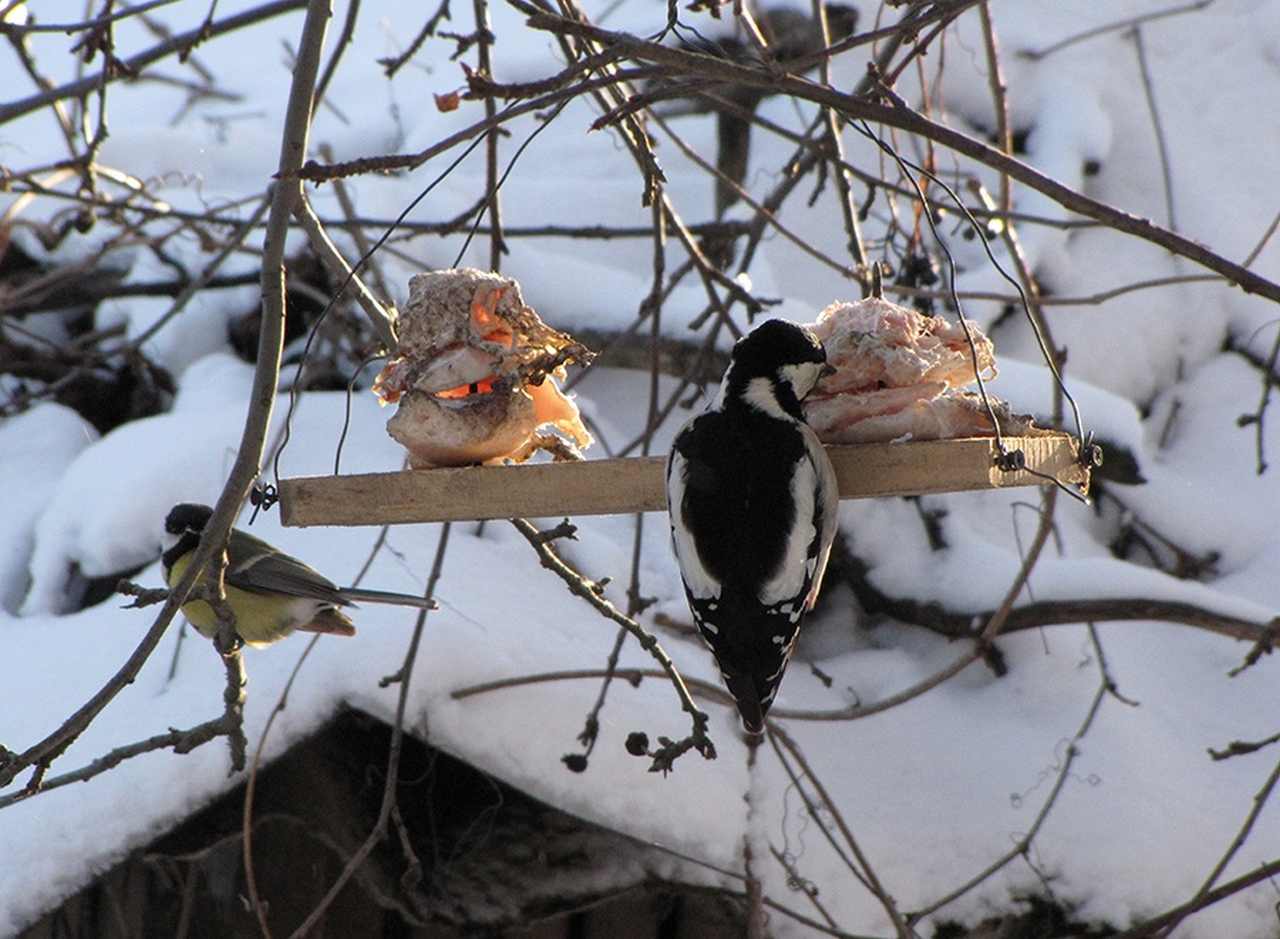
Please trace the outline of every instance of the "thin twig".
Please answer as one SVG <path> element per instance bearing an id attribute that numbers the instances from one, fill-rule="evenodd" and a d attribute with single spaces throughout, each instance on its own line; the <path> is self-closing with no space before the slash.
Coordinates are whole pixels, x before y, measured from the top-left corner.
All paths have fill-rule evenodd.
<path id="1" fill-rule="evenodd" d="M 132 349 L 138 349 L 173 319 L 177 317 L 198 292 L 210 286 L 216 273 L 229 257 L 236 252 L 248 235 L 266 215 L 271 205 L 270 191 L 260 198 L 259 204 L 252 214 L 233 231 L 216 254 L 196 277 L 185 284 L 178 293 L 169 309 L 145 330 L 130 342 Z M 260 280 L 260 274 L 255 274 L 254 280 Z"/>
<path id="2" fill-rule="evenodd" d="M 1262 373 L 1261 384 L 1262 388 L 1260 400 L 1256 410 L 1239 416 L 1236 422 L 1239 427 L 1253 425 L 1255 432 L 1256 474 L 1260 476 L 1266 473 L 1268 466 L 1265 454 L 1265 420 L 1275 379 L 1277 364 L 1280 360 L 1280 329 L 1278 329 L 1270 351 L 1264 363 L 1259 366 Z"/>
<path id="3" fill-rule="evenodd" d="M 417 52 L 425 41 L 436 34 L 436 30 L 441 20 L 450 18 L 450 0 L 441 0 L 436 10 L 426 21 L 423 27 L 401 54 L 392 58 L 382 59 L 378 61 L 384 68 L 384 73 L 387 78 L 392 78 Z"/>
<path id="4" fill-rule="evenodd" d="M 744 187 L 726 173 L 703 158 L 694 149 L 672 130 L 664 118 L 655 114 L 650 117 L 667 135 L 688 159 L 705 172 L 715 177 L 719 183 L 730 188 L 740 200 L 756 211 L 758 219 L 763 219 L 771 227 L 815 260 L 844 277 L 853 280 L 859 280 L 858 268 L 842 264 L 816 248 L 810 241 L 795 233 L 781 222 L 775 213 L 755 199 Z"/>
<path id="5" fill-rule="evenodd" d="M 490 271 L 500 272 L 502 255 L 506 250 L 502 233 L 502 221 L 498 179 L 499 171 L 498 145 L 500 136 L 496 133 L 489 133 L 486 142 L 486 191 L 488 195 L 487 213 L 491 223 L 489 261 Z M 487 0 L 473 0 L 475 26 L 478 38 L 476 45 L 479 73 L 490 77 L 493 73 L 491 56 L 492 32 Z M 497 115 L 497 105 L 493 98 L 484 98 L 485 117 L 492 121 Z"/>
<path id="6" fill-rule="evenodd" d="M 1176 214 L 1170 152 L 1155 95 L 1154 85 L 1148 60 L 1141 25 L 1135 24 L 1129 34 L 1133 41 L 1147 105 L 1160 159 L 1166 207 L 1166 224 L 1171 231 L 1178 231 Z"/>
<path id="7" fill-rule="evenodd" d="M 1201 10 L 1212 4 L 1216 0 L 1197 0 L 1193 2 L 1138 16 L 1115 21 L 1081 32 L 1038 50 L 1024 50 L 1018 54 L 1026 58 L 1038 60 L 1078 43 L 1113 32 L 1132 28 L 1144 23 L 1152 22 L 1163 18 Z"/>
<path id="8" fill-rule="evenodd" d="M 825 821 L 826 817 L 832 820 L 852 855 L 852 860 L 846 857 L 845 862 L 857 878 L 876 898 L 893 924 L 899 939 L 913 939 L 915 932 L 910 923 L 898 908 L 896 902 L 881 883 L 838 807 L 806 759 L 795 740 L 774 721 L 770 719 L 768 737 L 776 753 L 803 799 L 810 814 L 837 853 L 844 857 Z M 801 785 L 801 776 L 807 778 L 826 813 L 821 814 Z M 788 758 L 795 760 L 799 768 L 798 773 L 789 766 Z"/>
<path id="9" fill-rule="evenodd" d="M 301 223 L 308 236 L 312 248 L 330 273 L 335 282 L 346 285 L 367 317 L 388 352 L 394 352 L 397 345 L 396 325 L 397 319 L 393 311 L 383 306 L 348 263 L 329 237 L 322 224 L 316 216 L 302 187 L 298 184 L 298 198 L 293 208 L 293 213 Z"/>
<path id="10" fill-rule="evenodd" d="M 828 142 L 831 152 L 831 169 L 836 181 L 841 212 L 848 240 L 847 246 L 854 265 L 864 298 L 870 294 L 871 280 L 866 268 L 867 256 L 856 206 L 849 177 L 844 168 L 844 147 L 840 122 L 833 108 L 827 107 L 822 110 L 826 125 Z M 812 0 L 814 22 L 819 33 L 822 47 L 830 46 L 831 36 L 825 0 Z M 825 56 L 820 65 L 820 79 L 823 85 L 831 85 L 830 58 Z"/>
<path id="11" fill-rule="evenodd" d="M 887 105 L 845 94 L 792 74 L 777 75 L 710 56 L 668 47 L 551 14 L 539 13 L 529 16 L 528 25 L 560 35 L 579 36 L 618 49 L 630 57 L 665 66 L 674 74 L 695 76 L 710 80 L 762 87 L 836 109 L 840 113 L 920 135 L 1012 177 L 1051 198 L 1065 208 L 1096 219 L 1121 232 L 1148 241 L 1218 273 L 1246 291 L 1280 303 L 1280 286 L 1186 237 L 1080 193 L 979 140 L 934 121 L 898 101 Z"/>
<path id="12" fill-rule="evenodd" d="M 0 106 L 0 125 L 55 102 L 84 95 L 99 88 L 103 81 L 110 82 L 130 74 L 140 72 L 149 65 L 170 55 L 179 54 L 197 42 L 218 36 L 306 6 L 309 0 L 274 0 L 196 29 L 176 35 L 115 65 L 105 64 L 103 71 L 62 85 L 32 96 Z"/>
<path id="13" fill-rule="evenodd" d="M 806 897 L 823 918 L 829 928 L 834 929 L 838 928 L 836 921 L 819 899 L 819 892 L 816 885 L 802 877 L 799 871 L 786 854 L 771 845 L 771 854 L 783 868 L 787 875 L 788 883 L 794 889 L 798 888 Z"/>
<path id="14" fill-rule="evenodd" d="M 548 544 L 539 540 L 537 528 L 524 519 L 511 519 L 512 524 L 526 539 L 538 555 L 541 565 L 559 576 L 573 594 L 585 600 L 601 614 L 624 628 L 635 637 L 640 646 L 656 660 L 675 690 L 683 709 L 691 718 L 691 731 L 687 737 L 661 749 L 653 755 L 651 771 L 669 772 L 675 759 L 690 749 L 695 749 L 706 759 L 715 759 L 715 748 L 706 731 L 707 715 L 695 705 L 684 680 L 668 655 L 656 638 L 633 619 L 623 614 L 581 575 L 562 560 Z"/>
<path id="15" fill-rule="evenodd" d="M 1231 861 L 1245 844 L 1257 820 L 1280 781 L 1280 761 L 1278 761 L 1257 793 L 1253 796 L 1253 803 L 1241 826 L 1227 848 L 1190 902 L 1193 904 L 1206 898 Z M 1181 918 L 1173 920 L 1163 927 L 1165 934 L 1173 930 Z"/>
<path id="16" fill-rule="evenodd" d="M 258 894 L 252 851 L 252 837 L 256 826 L 253 820 L 254 805 L 257 779 L 266 744 L 277 717 L 285 710 L 290 692 L 305 662 L 323 635 L 315 634 L 304 648 L 279 695 L 258 740 L 248 778 L 242 812 L 242 857 L 249 900 L 256 917 L 264 939 L 271 939 L 271 934 L 266 918 L 266 907 Z M 355 587 L 362 583 L 378 554 L 385 544 L 389 526 L 383 526 L 370 549 L 365 561 L 352 582 Z"/>
<path id="17" fill-rule="evenodd" d="M 114 23 L 178 1 L 179 0 L 146 0 L 121 10 L 108 12 L 91 19 L 75 22 L 51 23 L 41 23 L 33 22 L 21 23 L 9 22 L 0 17 L 0 34 L 12 36 L 21 36 L 32 33 L 47 33 L 60 32 L 68 34 L 93 29 L 100 29 L 110 23 Z"/>
<path id="18" fill-rule="evenodd" d="M 0 809 L 36 795 L 75 783 L 87 781 L 139 755 L 165 749 L 171 749 L 178 754 L 188 753 L 207 742 L 228 734 L 230 727 L 225 714 L 185 730 L 172 730 L 126 745 L 115 748 L 79 769 L 43 779 L 37 791 L 28 788 L 0 797 Z"/>
<path id="19" fill-rule="evenodd" d="M 361 6 L 361 0 L 348 0 L 346 14 L 341 32 L 333 45 L 330 57 L 317 82 L 314 96 L 313 107 L 328 106 L 344 123 L 348 123 L 346 119 L 336 107 L 326 100 L 327 89 L 353 37 Z"/>
<path id="20" fill-rule="evenodd" d="M 392 676 L 383 680 L 382 685 L 397 681 L 400 686 L 385 772 L 382 800 L 375 825 L 360 847 L 353 853 L 328 891 L 299 927 L 292 933 L 290 939 L 301 939 L 310 935 L 346 885 L 364 863 L 377 845 L 386 837 L 392 812 L 395 807 L 404 734 L 404 722 L 413 670 L 425 626 L 428 610 L 424 607 L 419 612 L 412 637 L 399 670 Z M 451 528 L 451 523 L 443 523 L 436 552 L 424 594 L 425 599 L 434 599 L 435 590 L 442 572 Z M 419 715 L 418 725 L 424 727 L 425 715 Z"/>
<path id="21" fill-rule="evenodd" d="M 641 302 L 635 321 L 637 325 L 647 318 L 650 322 L 648 412 L 646 426 L 650 429 L 641 442 L 641 456 L 649 455 L 658 406 L 660 369 L 661 311 L 664 295 L 667 237 L 665 212 L 656 200 L 651 206 L 652 224 L 652 274 L 650 291 Z M 586 719 L 583 732 L 579 736 L 589 756 L 598 737 L 599 719 L 628 631 L 620 626 L 606 664 L 606 674 L 596 701 Z M 642 613 L 649 603 L 641 596 L 640 573 L 644 528 L 644 513 L 637 513 L 634 518 L 633 539 L 627 614 L 632 619 Z"/>
<path id="22" fill-rule="evenodd" d="M 908 922 L 915 923 L 943 908 L 966 894 L 1018 857 L 1027 857 L 1035 839 L 1054 806 L 1071 773 L 1071 768 L 1080 753 L 1079 745 L 1089 731 L 1104 699 L 1109 694 L 1116 694 L 1113 680 L 1107 671 L 1099 639 L 1090 623 L 1090 636 L 1095 652 L 1095 660 L 1099 669 L 1099 684 L 1082 722 L 1074 735 L 1067 744 L 1066 750 L 1057 767 L 1057 774 L 1048 794 L 1028 829 L 1007 852 L 959 886 L 926 906 L 909 914 Z"/>
<path id="23" fill-rule="evenodd" d="M 247 781 L 242 811 L 241 848 L 248 899 L 264 939 L 271 939 L 272 935 L 266 918 L 267 910 L 258 890 L 252 845 L 255 826 L 253 815 L 257 782 L 266 743 L 277 717 L 287 706 L 288 697 L 303 665 L 322 637 L 322 634 L 315 634 L 307 643 L 294 666 L 271 711 L 256 746 Z"/>
<path id="24" fill-rule="evenodd" d="M 1246 741 L 1236 740 L 1232 741 L 1223 749 L 1208 748 L 1207 752 L 1213 760 L 1219 761 L 1255 752 L 1266 747 L 1280 742 L 1280 732 L 1256 741 Z"/>
<path id="25" fill-rule="evenodd" d="M 1280 857 L 1260 865 L 1237 878 L 1211 890 L 1203 896 L 1180 905 L 1120 933 L 1112 935 L 1109 939 L 1142 939 L 1153 936 L 1167 925 L 1179 922 L 1191 915 L 1254 885 L 1273 878 L 1280 873 Z"/>

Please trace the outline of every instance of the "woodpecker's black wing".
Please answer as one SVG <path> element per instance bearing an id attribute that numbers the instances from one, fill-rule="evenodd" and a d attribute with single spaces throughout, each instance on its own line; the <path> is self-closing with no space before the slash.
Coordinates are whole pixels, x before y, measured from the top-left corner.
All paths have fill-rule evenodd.
<path id="1" fill-rule="evenodd" d="M 735 699 L 748 732 L 759 733 L 777 690 L 801 622 L 816 595 L 836 527 L 836 495 L 834 474 L 818 440 L 804 424 L 765 416 L 730 415 L 711 410 L 691 421 L 676 439 L 668 465 L 667 487 L 675 548 L 695 624 L 717 659 L 724 681 Z"/>

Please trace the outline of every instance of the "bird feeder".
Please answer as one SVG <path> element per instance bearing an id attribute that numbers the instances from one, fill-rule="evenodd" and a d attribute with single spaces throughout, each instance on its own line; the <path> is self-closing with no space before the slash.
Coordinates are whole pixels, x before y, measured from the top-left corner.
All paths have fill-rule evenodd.
<path id="1" fill-rule="evenodd" d="M 557 388 L 566 364 L 589 362 L 591 353 L 569 336 L 547 326 L 523 300 L 518 283 L 493 273 L 462 268 L 413 276 L 399 331 L 399 348 L 373 386 L 384 402 L 398 406 L 386 429 L 408 451 L 411 469 L 395 472 L 282 479 L 279 486 L 282 520 L 287 527 L 376 525 L 501 518 L 624 514 L 666 510 L 663 457 L 522 462 L 537 448 L 551 448 L 563 457 L 592 442 L 574 404 Z M 828 306 L 813 327 L 836 370 L 819 402 L 806 405 L 810 425 L 826 441 L 843 498 L 899 496 L 1051 483 L 1086 492 L 1090 474 L 1073 436 L 1037 428 L 1000 406 L 1003 437 L 994 436 L 996 413 L 988 400 L 959 390 L 995 365 L 991 343 L 974 328 L 920 315 L 879 298 Z M 870 427 L 886 442 L 869 442 L 850 429 Z M 945 426 L 947 439 L 918 439 L 936 435 Z"/>
<path id="2" fill-rule="evenodd" d="M 286 527 L 355 526 L 505 518 L 625 514 L 666 510 L 663 456 L 500 466 L 476 466 L 281 479 L 279 490 L 282 521 Z M 918 495 L 946 492 L 1054 484 L 1087 491 L 1090 470 L 1080 461 L 1076 438 L 1063 433 L 1046 432 L 1036 436 L 1004 437 L 1006 453 L 1022 453 L 1021 459 L 1005 460 L 994 438 L 986 437 L 893 443 L 872 443 L 826 447 L 837 474 L 841 499 Z"/>

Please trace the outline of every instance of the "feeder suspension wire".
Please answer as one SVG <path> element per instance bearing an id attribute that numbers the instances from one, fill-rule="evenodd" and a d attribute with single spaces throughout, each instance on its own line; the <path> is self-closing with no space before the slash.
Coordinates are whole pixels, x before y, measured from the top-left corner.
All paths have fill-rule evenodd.
<path id="1" fill-rule="evenodd" d="M 900 165 L 916 170 L 941 187 L 977 233 L 988 259 L 999 274 L 1017 293 L 1025 316 L 1032 329 L 1042 355 L 1056 383 L 1072 409 L 1078 443 L 1083 447 L 1087 442 L 1079 407 L 1064 381 L 1035 318 L 1031 313 L 1029 301 L 1020 282 L 1009 273 L 996 257 L 990 246 L 985 230 L 950 185 L 933 173 L 899 154 L 870 130 L 865 121 L 858 121 L 855 127 L 887 153 Z M 929 204 L 922 190 L 913 177 L 904 170 L 904 174 L 910 179 L 926 210 L 926 216 L 935 237 L 946 254 L 951 268 L 950 290 L 962 323 L 965 319 L 955 287 L 955 266 L 951 255 L 936 229 L 931 212 L 927 212 Z M 982 381 L 979 375 L 979 387 L 982 388 Z"/>
<path id="2" fill-rule="evenodd" d="M 497 126 L 480 135 L 407 205 L 375 243 L 359 258 L 319 315 L 310 330 L 295 372 L 295 376 L 289 392 L 289 404 L 286 414 L 283 439 L 275 454 L 272 471 L 277 487 L 280 480 L 280 459 L 291 438 L 291 422 L 296 409 L 300 376 L 318 330 L 336 302 L 353 279 L 384 244 L 419 203 L 442 182 L 491 134 L 497 132 Z M 505 110 L 515 107 L 514 101 Z M 389 355 L 395 350 L 388 350 Z"/>
<path id="3" fill-rule="evenodd" d="M 935 240 L 945 256 L 948 264 L 948 289 L 970 349 L 976 379 L 983 404 L 992 422 L 1000 455 L 998 465 L 1005 471 L 1021 470 L 1050 482 L 1076 499 L 1088 504 L 1088 497 L 1064 485 L 1057 478 L 1028 467 L 1021 451 L 1010 452 L 1005 445 L 999 423 L 980 372 L 976 345 L 956 287 L 957 266 L 947 243 L 937 228 L 929 202 L 920 184 L 907 168 L 913 169 L 924 175 L 943 189 L 974 228 L 989 260 L 997 271 L 1017 292 L 1025 315 L 1032 328 L 1043 357 L 1058 387 L 1071 407 L 1076 427 L 1076 437 L 1082 458 L 1093 451 L 1093 444 L 1086 440 L 1078 404 L 1066 386 L 1029 307 L 1029 301 L 1020 283 L 1005 270 L 992 251 L 983 228 L 951 187 L 935 174 L 904 157 L 872 131 L 865 121 L 859 120 L 853 126 L 894 160 L 915 191 L 923 207 L 923 214 Z"/>

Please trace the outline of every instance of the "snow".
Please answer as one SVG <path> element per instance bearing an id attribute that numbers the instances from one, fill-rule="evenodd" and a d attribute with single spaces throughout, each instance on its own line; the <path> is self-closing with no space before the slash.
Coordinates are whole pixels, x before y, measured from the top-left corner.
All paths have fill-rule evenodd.
<path id="1" fill-rule="evenodd" d="M 723 868 L 740 870 L 743 836 L 749 832 L 767 895 L 809 912 L 767 850 L 782 851 L 845 930 L 888 934 L 888 920 L 817 829 L 770 746 L 751 771 L 729 710 L 708 703 L 717 761 L 686 755 L 665 779 L 622 749 L 630 731 L 681 738 L 689 726 L 667 682 L 614 683 L 587 773 L 570 774 L 562 764 L 600 687 L 595 680 L 549 682 L 453 699 L 467 685 L 547 671 L 603 668 L 617 631 L 539 567 L 526 542 L 505 523 L 453 525 L 441 583 L 410 684 L 408 729 L 481 769 L 573 814 Z M 1226 344 L 1265 357 L 1275 334 L 1275 305 L 1220 283 L 1180 282 L 1091 304 L 1049 305 L 1047 315 L 1087 428 L 1133 452 L 1146 484 L 1106 486 L 1127 510 L 1187 550 L 1220 558 L 1200 580 L 1182 580 L 1111 553 L 1121 510 L 1060 501 L 1056 529 L 1020 601 L 1141 596 L 1180 601 L 1264 623 L 1280 608 L 1277 469 L 1257 475 L 1254 428 L 1236 425 L 1260 400 L 1260 374 Z M 226 320 L 257 302 L 251 287 L 203 291 L 144 348 L 179 381 L 172 410 L 102 436 L 66 407 L 43 403 L 0 426 L 0 631 L 9 650 L 0 743 L 20 752 L 53 730 L 116 671 L 152 621 L 115 598 L 75 613 L 76 582 L 147 564 L 134 580 L 159 586 L 159 522 L 174 502 L 214 500 L 234 459 L 253 372 L 225 343 Z M 1205 749 L 1273 735 L 1280 701 L 1271 658 L 1231 679 L 1248 646 L 1185 625 L 1118 621 L 1096 625 L 1110 675 L 1136 708 L 1105 695 L 1032 850 L 937 914 L 972 922 L 1047 888 L 1081 917 L 1123 926 L 1189 899 L 1230 844 L 1275 758 L 1274 750 L 1214 763 Z M 1083 623 L 1000 637 L 1009 672 L 998 679 L 980 662 L 909 703 L 851 722 L 784 720 L 901 910 L 922 908 L 1008 851 L 1032 825 L 1100 686 L 1099 658 Z M 1280 61 L 1280 6 L 1260 0 L 1225 0 L 1141 27 L 1170 151 L 1177 230 L 1239 260 L 1253 249 L 1277 211 L 1273 163 L 1280 127 L 1256 118 Z M 1028 130 L 1026 161 L 1095 197 L 1165 222 L 1164 181 L 1131 38 L 1116 30 L 1038 60 L 1017 55 L 1103 23 L 1167 7 L 1161 0 L 1041 2 L 993 4 L 1016 128 Z M 288 76 L 279 41 L 295 41 L 302 17 L 292 14 L 196 52 L 244 101 L 205 104 L 174 125 L 184 92 L 161 84 L 115 85 L 104 163 L 135 173 L 172 206 L 194 210 L 248 200 L 224 215 L 246 218 L 274 172 Z M 235 785 L 221 740 L 186 755 L 149 753 L 94 779 L 0 809 L 0 934 L 13 934 L 124 856 Z M 1036 493 L 1020 490 L 929 497 L 948 547 L 931 551 L 916 505 L 896 499 L 844 503 L 841 526 L 876 587 L 892 596 L 973 613 L 998 605 L 1036 528 Z M 337 79 L 313 135 L 342 158 L 421 149 L 477 119 L 478 104 L 442 114 L 427 96 L 461 84 L 461 69 L 431 51 L 387 82 L 375 59 L 400 51 L 422 14 L 384 0 L 366 7 Z M 821 711 L 880 700 L 928 678 L 969 650 L 916 627 L 862 616 L 838 582 L 827 605 L 806 628 L 777 707 Z M 573 104 L 522 155 L 502 193 L 506 225 L 649 224 L 632 159 L 609 132 L 586 133 L 595 112 Z M 627 328 L 650 287 L 649 239 L 512 238 L 504 267 L 545 319 L 559 328 Z M 346 706 L 392 721 L 399 689 L 378 682 L 399 667 L 415 613 L 371 604 L 358 610 L 356 639 L 319 641 L 264 747 L 271 759 Z M 190 726 L 221 712 L 222 665 L 203 642 L 179 642 L 176 624 L 138 676 L 53 766 L 51 776 L 166 728 Z M 1205 273 L 1145 243 L 1097 228 L 1058 229 L 1024 223 L 1018 231 L 1035 268 L 1054 297 L 1083 297 L 1133 281 Z M 968 11 L 924 67 L 939 111 L 962 128 L 993 124 L 978 15 Z M 783 300 L 773 313 L 804 320 L 857 288 L 773 233 L 749 273 L 758 294 Z M 644 618 L 688 677 L 719 683 L 702 644 L 653 625 L 653 613 L 688 619 L 662 515 L 644 518 L 640 592 L 658 600 Z M 342 583 L 356 577 L 376 537 L 375 529 L 284 529 L 270 512 L 251 529 Z M 577 386 L 580 403 L 610 448 L 634 439 L 647 416 L 648 376 L 600 369 Z M 994 327 L 1001 376 L 990 388 L 1020 411 L 1049 414 L 1051 381 L 1019 316 Z M 301 396 L 281 469 L 288 476 L 330 472 L 346 396 L 320 391 Z M 613 577 L 606 596 L 625 607 L 635 519 L 579 519 L 580 538 L 562 551 L 590 577 Z M 363 585 L 421 592 L 441 533 L 438 525 L 396 526 Z M 1185 921 L 1178 939 L 1274 936 L 1274 892 L 1265 882 Z M 558 51 L 505 6 L 493 6 L 499 80 L 540 78 L 558 67 Z M 254 745 L 305 643 L 299 636 L 248 656 L 247 735 Z M 356 395 L 343 472 L 398 469 L 403 454 L 382 430 L 389 412 Z M 349 185 L 363 215 L 393 219 L 443 168 L 451 153 L 408 175 L 354 178 Z M 0 128 L 0 162 L 19 168 L 62 159 L 66 147 L 46 110 Z M 781 221 L 838 261 L 848 255 L 831 186 L 810 207 L 798 193 Z M 484 187 L 482 148 L 422 201 L 409 220 L 435 221 L 463 210 Z M 709 218 L 712 198 L 706 179 L 667 141 L 658 148 L 675 206 L 689 224 Z M 383 254 L 389 281 L 400 291 L 414 269 L 453 264 L 465 235 L 400 242 L 402 260 Z M 103 303 L 97 324 L 137 337 L 170 308 L 167 297 Z M 1223 880 L 1272 858 L 1280 836 L 1280 806 L 1268 805 Z M 961 265 L 960 289 L 1008 291 L 979 249 L 942 226 Z M 662 310 L 662 334 L 684 339 L 707 299 L 696 284 L 675 290 Z M 747 183 L 766 192 L 792 144 L 755 134 Z M 106 237 L 103 226 L 47 252 L 23 225 L 13 235 L 28 253 L 65 262 L 90 256 Z M 33 34 L 30 47 L 55 82 L 73 75 L 66 36 Z M 108 256 L 132 283 L 170 277 L 166 263 L 137 247 Z M 660 27 L 665 4 L 620 4 L 607 25 L 648 34 Z M 169 220 L 168 256 L 195 272 L 209 261 L 196 236 Z M 741 884 L 674 859 L 654 874 L 738 889 Z M 812 111 L 775 98 L 760 113 L 800 130 Z M 835 62 L 833 81 L 850 88 L 865 70 L 861 51 Z M 193 27 L 205 10 L 177 4 L 154 13 L 180 30 Z M 1018 210 L 1063 219 L 1064 210 L 1019 186 Z M 710 120 L 673 121 L 704 154 L 712 151 Z M 49 198 L 24 206 L 20 220 L 46 220 L 70 204 Z M 1252 263 L 1258 274 L 1280 279 L 1280 238 Z M 125 54 L 155 40 L 127 20 L 116 38 Z M 849 160 L 879 166 L 874 146 L 848 131 Z M 0 59 L 0 88 L 29 88 L 12 55 Z M 966 301 L 966 312 L 987 326 L 1001 316 L 1002 302 Z M 82 3 L 42 3 L 44 21 L 78 18 Z M 677 407 L 652 444 L 662 454 L 687 412 Z M 501 146 L 506 160 L 536 124 L 525 117 Z M 769 924 L 779 937 L 815 934 L 779 914 Z M 61 318 L 45 313 L 23 324 L 56 338 Z M 651 669 L 653 661 L 628 641 L 621 665 Z M 1265 452 L 1280 462 L 1280 431 L 1269 413 Z M 331 191 L 311 192 L 322 217 L 339 214 Z M 476 238 L 464 260 L 484 265 L 488 240 Z M 277 439 L 289 400 L 280 395 L 271 433 Z M 888 218 L 879 195 L 867 230 Z M 918 77 L 908 71 L 901 90 L 915 100 Z M 248 253 L 226 271 L 253 270 Z"/>
<path id="2" fill-rule="evenodd" d="M 0 424 L 0 476 L 7 481 L 21 481 L 21 485 L 7 485 L 0 489 L 0 514 L 5 520 L 6 535 L 0 546 L 0 609 L 15 611 L 27 591 L 28 562 L 33 546 L 33 526 L 55 492 L 60 477 L 79 452 L 97 438 L 97 432 L 72 409 L 46 401 Z"/>

